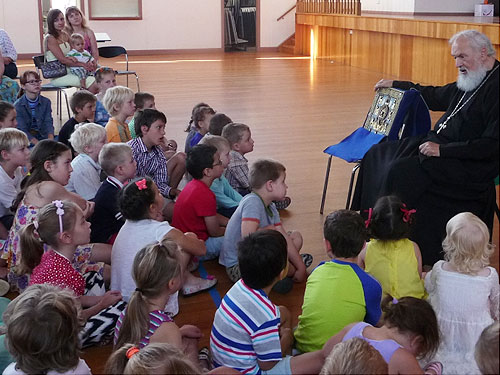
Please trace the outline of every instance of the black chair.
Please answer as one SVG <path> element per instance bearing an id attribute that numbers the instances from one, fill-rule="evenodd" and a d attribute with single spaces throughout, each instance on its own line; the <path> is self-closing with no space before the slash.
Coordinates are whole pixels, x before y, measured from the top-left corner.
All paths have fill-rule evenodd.
<path id="1" fill-rule="evenodd" d="M 41 85 L 41 91 L 56 91 L 57 95 L 56 106 L 56 112 L 59 116 L 59 120 L 62 121 L 62 100 L 61 93 L 63 93 L 65 97 L 66 104 L 68 116 L 68 118 L 71 118 L 68 96 L 65 90 L 72 87 L 66 86 L 59 87 L 49 83 Z M 35 66 L 38 74 L 44 77 L 41 67 L 44 62 L 44 55 L 38 55 L 32 57 Z"/>
<path id="2" fill-rule="evenodd" d="M 137 86 L 137 90 L 139 93 L 140 89 L 139 82 L 139 78 L 136 72 L 129 70 L 129 63 L 128 56 L 127 52 L 125 48 L 120 46 L 107 46 L 103 47 L 99 47 L 98 50 L 100 57 L 108 58 L 112 58 L 117 57 L 123 55 L 125 56 L 126 66 L 126 70 L 118 70 L 114 72 L 118 75 L 126 75 L 127 79 L 127 88 L 128 86 L 128 75 L 134 75 L 136 79 Z"/>

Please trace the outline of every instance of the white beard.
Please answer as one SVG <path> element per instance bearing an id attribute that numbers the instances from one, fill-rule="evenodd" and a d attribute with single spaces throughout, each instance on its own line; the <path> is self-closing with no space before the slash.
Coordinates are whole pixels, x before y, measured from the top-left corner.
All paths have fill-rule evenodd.
<path id="1" fill-rule="evenodd" d="M 459 73 L 457 81 L 457 87 L 461 90 L 468 92 L 474 90 L 482 81 L 486 75 L 487 69 L 483 66 L 479 66 L 476 71 L 468 70 L 466 74 Z"/>

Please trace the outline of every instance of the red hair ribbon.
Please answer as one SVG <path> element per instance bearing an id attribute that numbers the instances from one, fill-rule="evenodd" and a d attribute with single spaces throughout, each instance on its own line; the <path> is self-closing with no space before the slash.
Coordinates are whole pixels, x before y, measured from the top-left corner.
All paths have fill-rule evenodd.
<path id="1" fill-rule="evenodd" d="M 416 211 L 415 209 L 408 210 L 403 202 L 403 207 L 400 208 L 400 209 L 403 214 L 403 221 L 406 223 L 411 222 L 411 215 L 417 212 Z"/>
<path id="2" fill-rule="evenodd" d="M 134 346 L 130 348 L 126 351 L 126 355 L 129 360 L 133 355 L 134 355 L 139 352 L 139 348 L 138 348 L 135 346 Z"/>
<path id="3" fill-rule="evenodd" d="M 371 222 L 373 210 L 374 209 L 370 208 L 369 209 L 364 211 L 364 212 L 368 212 L 368 218 L 365 222 L 366 229 L 367 228 L 368 228 Z"/>
<path id="4" fill-rule="evenodd" d="M 147 189 L 147 184 L 145 179 L 143 178 L 144 179 L 135 182 L 136 186 L 137 186 L 139 191 L 146 189 Z"/>

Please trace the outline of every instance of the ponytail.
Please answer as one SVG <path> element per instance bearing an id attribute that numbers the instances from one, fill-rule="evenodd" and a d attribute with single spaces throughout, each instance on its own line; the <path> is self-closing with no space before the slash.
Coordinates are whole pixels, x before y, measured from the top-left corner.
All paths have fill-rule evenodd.
<path id="1" fill-rule="evenodd" d="M 20 241 L 21 259 L 19 273 L 22 274 L 30 274 L 35 267 L 40 263 L 44 250 L 43 244 L 34 223 L 32 223 L 27 226 L 21 230 L 20 235 Z"/>
<path id="2" fill-rule="evenodd" d="M 126 309 L 126 314 L 121 325 L 116 343 L 114 347 L 115 349 L 120 348 L 127 343 L 131 342 L 135 344 L 139 344 L 139 342 L 147 333 L 149 326 L 149 306 L 147 301 L 142 294 L 142 292 L 136 289 L 132 294 Z"/>

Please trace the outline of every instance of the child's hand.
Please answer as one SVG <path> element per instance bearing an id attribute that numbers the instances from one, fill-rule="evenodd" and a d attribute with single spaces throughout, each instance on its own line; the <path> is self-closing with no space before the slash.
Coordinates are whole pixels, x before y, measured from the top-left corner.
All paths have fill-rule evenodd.
<path id="1" fill-rule="evenodd" d="M 200 339 L 203 335 L 200 329 L 197 327 L 193 325 L 184 325 L 179 329 L 180 331 L 182 336 L 184 337 L 196 339 Z"/>
<path id="2" fill-rule="evenodd" d="M 86 206 L 83 212 L 85 218 L 89 218 L 93 213 L 95 205 L 95 202 L 87 201 L 86 202 Z"/>
<path id="3" fill-rule="evenodd" d="M 116 290 L 114 291 L 109 291 L 105 293 L 102 297 L 100 302 L 99 303 L 102 308 L 106 308 L 113 305 L 117 302 L 121 300 L 122 298 L 121 292 Z"/>

